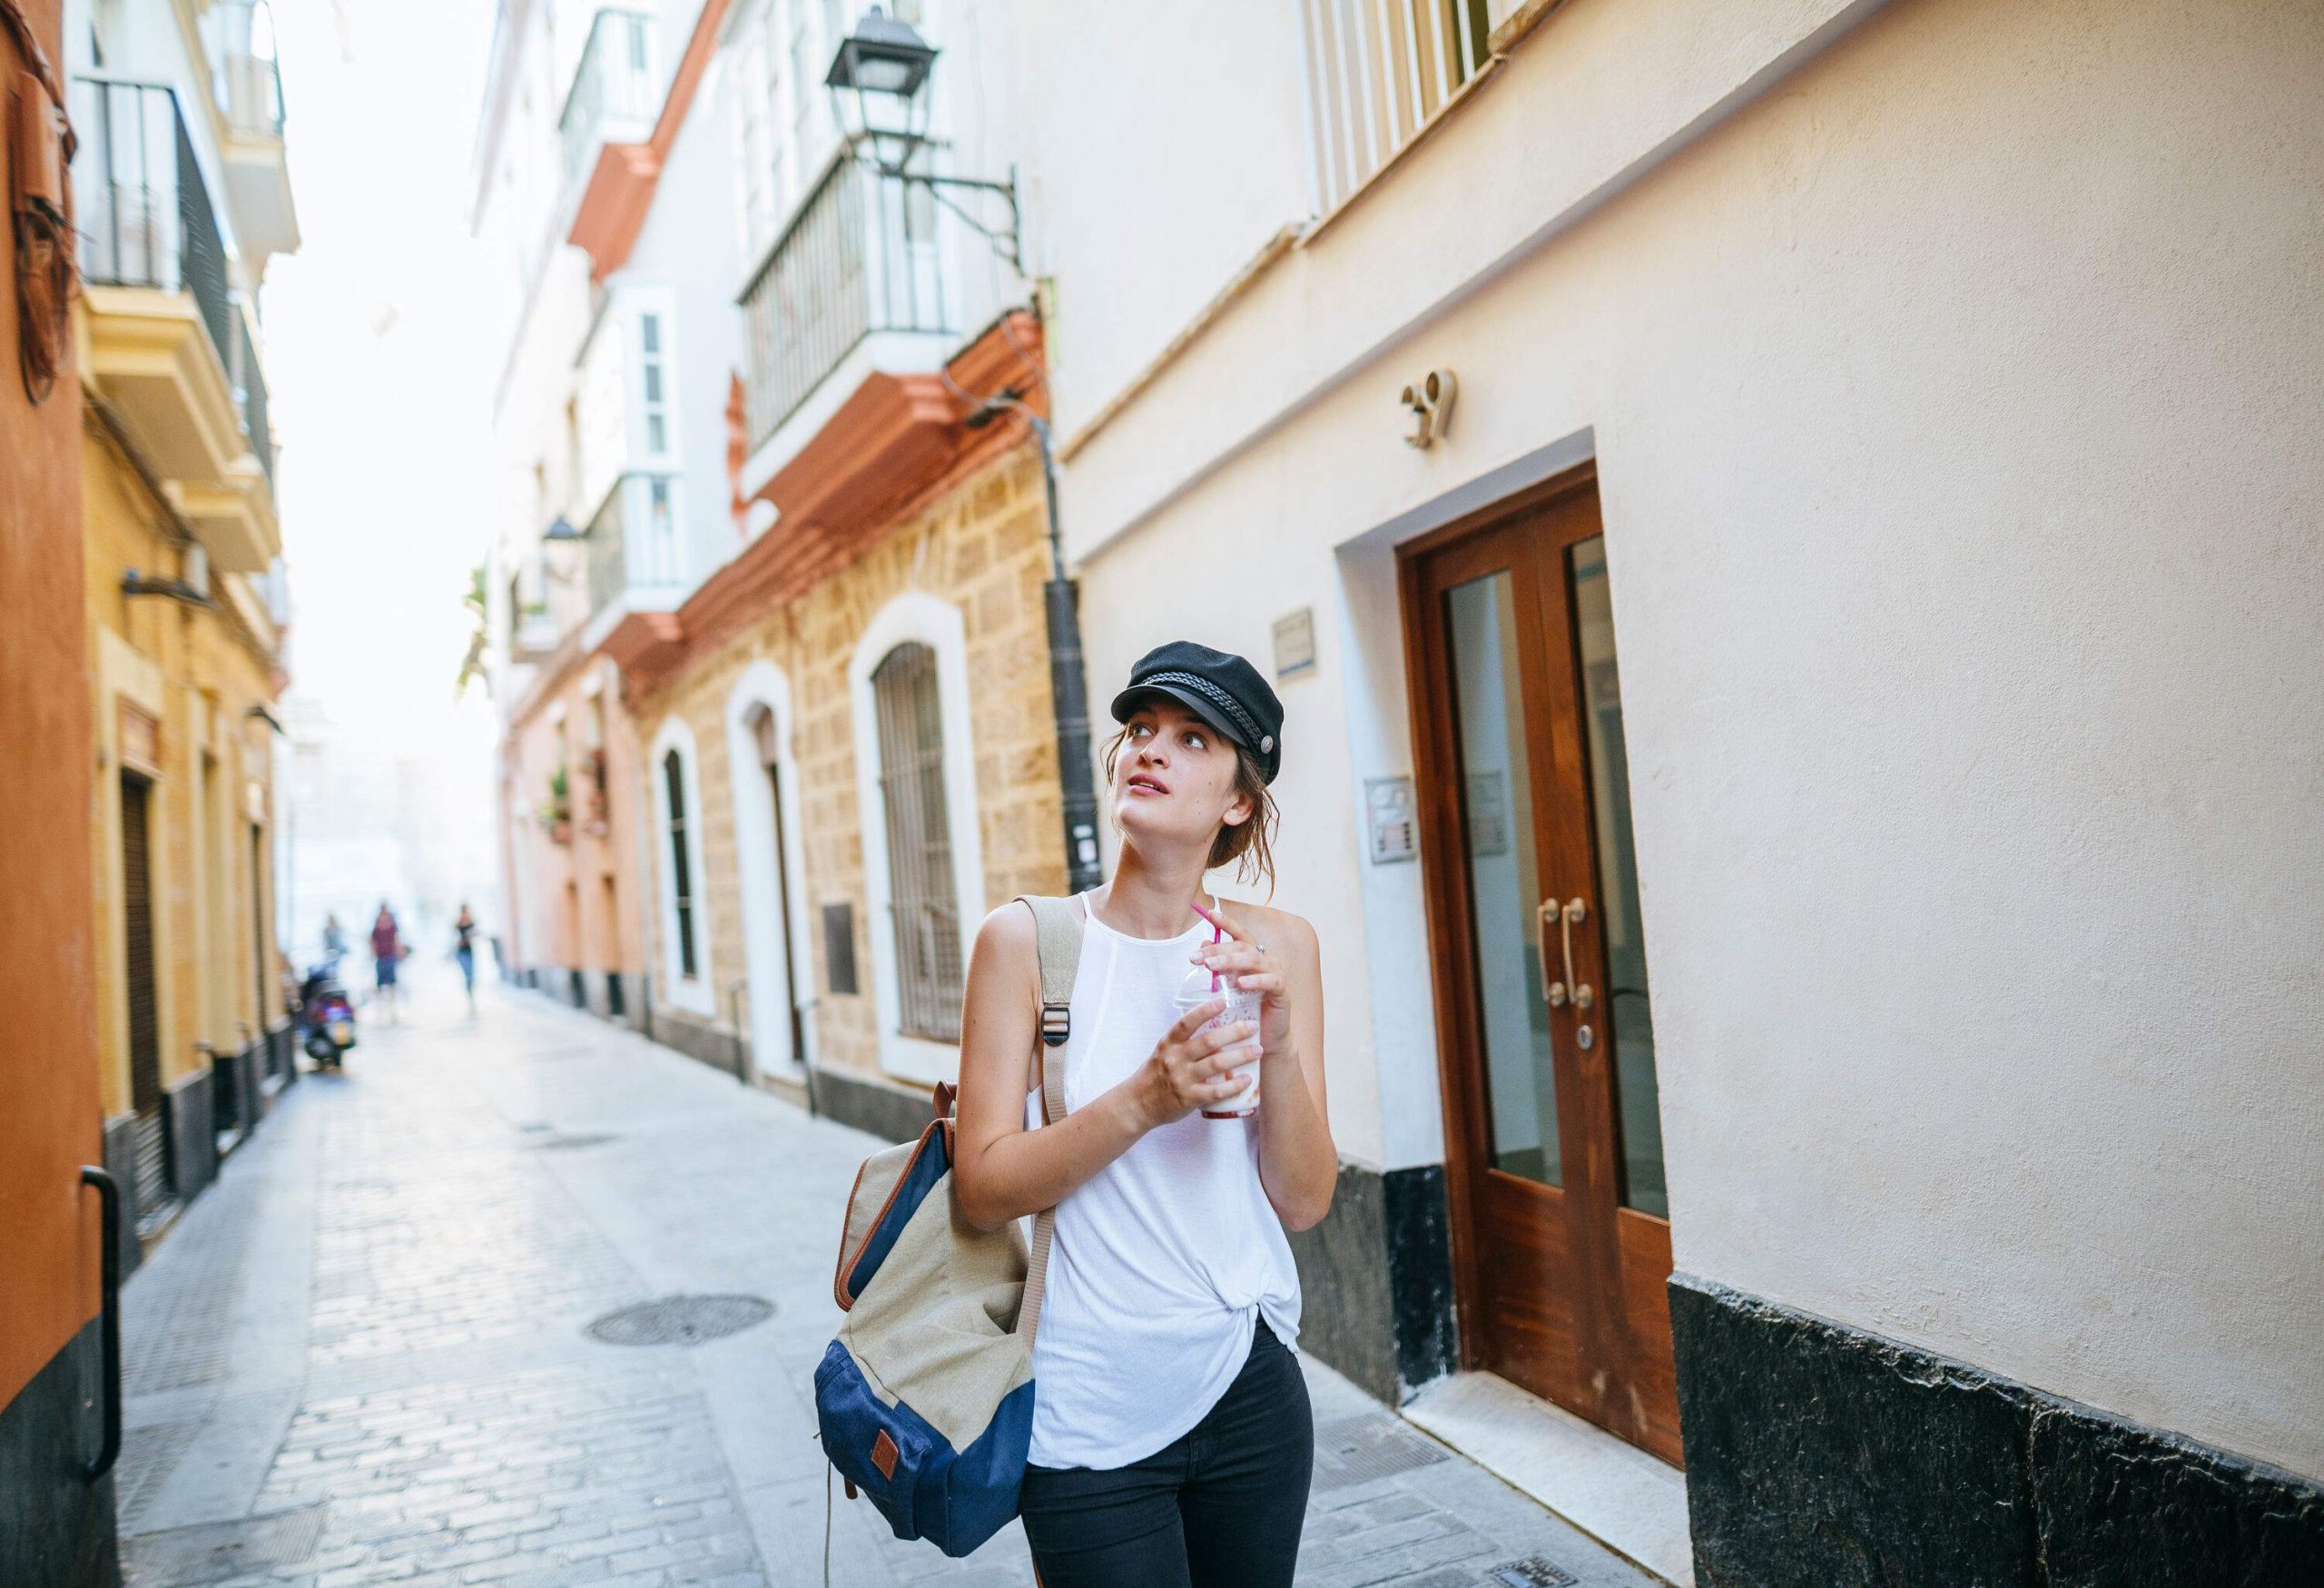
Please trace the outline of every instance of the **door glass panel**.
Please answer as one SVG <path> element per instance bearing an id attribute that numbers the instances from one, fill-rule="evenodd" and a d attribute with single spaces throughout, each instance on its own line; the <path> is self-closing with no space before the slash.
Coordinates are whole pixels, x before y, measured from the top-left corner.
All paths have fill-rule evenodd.
<path id="1" fill-rule="evenodd" d="M 1569 552 L 1590 789 L 1591 812 L 1606 960 L 1608 1020 L 1612 1031 L 1622 1149 L 1624 1205 L 1667 1218 L 1668 1211 L 1647 966 L 1639 903 L 1620 685 L 1602 537 L 1578 542 Z"/>
<path id="2" fill-rule="evenodd" d="M 1509 572 L 1498 571 L 1446 592 L 1446 622 L 1453 680 L 1478 990 L 1479 1024 L 1484 1046 L 1492 1162 L 1504 1171 L 1551 1185 L 1562 1185 L 1548 1011 L 1540 977 L 1535 907 L 1541 896 L 1527 764 L 1512 584 Z"/>

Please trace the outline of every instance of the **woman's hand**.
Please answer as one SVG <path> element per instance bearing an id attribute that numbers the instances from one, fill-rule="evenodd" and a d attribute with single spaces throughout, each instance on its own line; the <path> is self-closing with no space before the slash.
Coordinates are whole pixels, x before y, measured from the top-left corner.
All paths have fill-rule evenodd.
<path id="1" fill-rule="evenodd" d="M 1223 1000 L 1212 1000 L 1188 1011 L 1167 1031 L 1137 1076 L 1143 1125 L 1148 1129 L 1172 1123 L 1203 1108 L 1216 1106 L 1242 1090 L 1245 1083 L 1226 1073 L 1253 1057 L 1247 1043 L 1258 1031 L 1254 1022 L 1242 1021 L 1203 1027 L 1225 1010 Z"/>
<path id="2" fill-rule="evenodd" d="M 1258 1030 L 1263 1056 L 1279 1056 L 1294 1049 L 1291 997 L 1282 964 L 1269 954 L 1264 944 L 1245 941 L 1235 928 L 1217 916 L 1197 905 L 1196 910 L 1226 935 L 1224 941 L 1205 944 L 1191 957 L 1194 963 L 1220 976 L 1233 976 L 1237 989 L 1263 993 Z"/>

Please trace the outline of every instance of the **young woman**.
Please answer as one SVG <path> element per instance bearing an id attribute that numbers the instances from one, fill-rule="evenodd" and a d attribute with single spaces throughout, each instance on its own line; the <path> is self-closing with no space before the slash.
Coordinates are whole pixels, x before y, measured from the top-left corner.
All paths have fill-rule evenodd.
<path id="1" fill-rule="evenodd" d="M 1058 1211 L 1034 1364 L 1038 1386 L 1021 1516 L 1044 1588 L 1285 1588 L 1292 1583 L 1313 1462 L 1312 1415 L 1295 1354 L 1301 1292 L 1284 1230 L 1312 1228 L 1328 1210 L 1338 1167 L 1326 1120 L 1319 957 L 1314 932 L 1299 916 L 1259 905 L 1223 905 L 1202 887 L 1206 872 L 1232 862 L 1272 885 L 1270 783 L 1280 764 L 1281 705 L 1259 672 L 1242 658 L 1179 641 L 1148 654 L 1112 707 L 1123 728 L 1107 748 L 1108 798 L 1121 846 L 1113 877 L 1081 899 L 1083 941 L 1065 1050 L 1067 1116 L 1041 1122 L 1037 938 L 1030 912 L 1012 903 L 986 918 L 975 943 L 965 995 L 955 1188 L 961 1214 L 986 1229 L 1054 1205 Z M 1212 970 L 1262 995 L 1257 1020 L 1200 1029 L 1225 1010 L 1216 999 L 1182 1014 L 1176 999 L 1185 978 Z M 1244 1089 L 1227 1072 L 1258 1059 L 1258 1110 L 1242 1118 L 1205 1118 Z"/>
<path id="2" fill-rule="evenodd" d="M 370 943 L 375 958 L 375 981 L 377 994 L 384 1004 L 389 1023 L 398 1023 L 398 969 L 405 952 L 399 935 L 399 927 L 384 900 L 379 908 L 370 936 Z"/>
<path id="3" fill-rule="evenodd" d="M 463 901 L 454 924 L 455 937 L 454 955 L 462 974 L 466 994 L 473 1013 L 475 1005 L 475 939 L 478 929 L 476 921 L 468 904 Z"/>

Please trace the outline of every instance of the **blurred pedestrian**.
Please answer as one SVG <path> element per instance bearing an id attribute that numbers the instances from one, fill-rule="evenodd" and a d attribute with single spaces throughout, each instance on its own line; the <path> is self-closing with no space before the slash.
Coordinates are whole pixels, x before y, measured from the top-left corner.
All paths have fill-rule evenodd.
<path id="1" fill-rule="evenodd" d="M 407 952 L 400 937 L 399 926 L 387 902 L 382 900 L 370 935 L 370 944 L 375 961 L 375 984 L 391 1023 L 399 1023 L 397 992 L 399 965 Z"/>
<path id="2" fill-rule="evenodd" d="M 461 972 L 471 1012 L 475 1011 L 475 940 L 478 930 L 477 922 L 468 904 L 463 902 L 455 922 L 456 943 L 454 954 Z"/>
<path id="3" fill-rule="evenodd" d="M 335 962 L 345 955 L 348 946 L 346 934 L 334 912 L 327 914 L 322 932 L 322 944 L 325 957 Z"/>

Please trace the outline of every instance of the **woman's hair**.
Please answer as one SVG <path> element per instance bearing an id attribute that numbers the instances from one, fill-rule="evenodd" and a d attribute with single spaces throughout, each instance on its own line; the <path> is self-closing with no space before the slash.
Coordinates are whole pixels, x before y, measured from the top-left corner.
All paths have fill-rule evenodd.
<path id="1" fill-rule="evenodd" d="M 1251 816 L 1238 824 L 1222 824 L 1214 837 L 1206 867 L 1211 870 L 1235 861 L 1237 879 L 1265 882 L 1270 900 L 1276 883 L 1271 845 L 1279 813 L 1258 761 L 1242 745 L 1223 735 L 1219 736 L 1236 752 L 1236 788 L 1253 806 Z M 1127 725 L 1117 730 L 1103 745 L 1103 764 L 1108 785 L 1114 781 L 1119 752 L 1128 732 Z"/>

